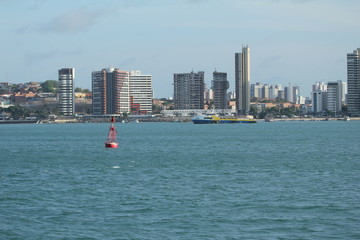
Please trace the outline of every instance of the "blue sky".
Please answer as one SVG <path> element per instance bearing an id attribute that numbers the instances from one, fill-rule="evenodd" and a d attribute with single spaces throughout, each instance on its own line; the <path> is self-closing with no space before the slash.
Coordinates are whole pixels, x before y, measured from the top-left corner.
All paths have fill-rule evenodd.
<path id="1" fill-rule="evenodd" d="M 241 51 L 242 45 L 248 45 L 251 50 L 251 83 L 259 82 L 271 84 L 298 84 L 301 88 L 301 95 L 309 97 L 312 84 L 317 81 L 326 81 L 346 80 L 346 54 L 360 47 L 360 1 L 354 0 L 118 0 L 61 0 L 0 0 L 0 80 L 15 83 L 53 79 L 57 80 L 57 70 L 64 67 L 74 67 L 76 71 L 76 87 L 91 89 L 91 71 L 109 67 L 117 67 L 123 70 L 140 70 L 145 74 L 152 74 L 155 97 L 171 97 L 173 92 L 173 73 L 205 71 L 205 80 L 208 86 L 211 84 L 213 70 L 227 72 L 230 85 L 230 90 L 234 90 L 234 53 Z"/>

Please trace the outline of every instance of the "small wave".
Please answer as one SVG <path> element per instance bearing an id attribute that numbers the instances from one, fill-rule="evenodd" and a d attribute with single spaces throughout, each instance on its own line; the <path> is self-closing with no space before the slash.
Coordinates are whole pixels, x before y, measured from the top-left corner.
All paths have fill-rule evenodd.
<path id="1" fill-rule="evenodd" d="M 116 169 L 120 168 L 120 166 L 113 166 L 112 168 Z"/>

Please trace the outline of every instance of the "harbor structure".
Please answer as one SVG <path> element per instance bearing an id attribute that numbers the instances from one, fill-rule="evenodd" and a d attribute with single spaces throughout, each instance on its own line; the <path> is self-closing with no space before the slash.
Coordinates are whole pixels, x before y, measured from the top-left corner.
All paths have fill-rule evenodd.
<path id="1" fill-rule="evenodd" d="M 235 81 L 236 101 L 236 107 L 238 115 L 248 115 L 250 110 L 250 48 L 247 46 L 242 48 L 242 53 L 235 53 Z"/>
<path id="2" fill-rule="evenodd" d="M 152 80 L 152 76 L 150 75 L 142 74 L 141 71 L 137 70 L 134 70 L 130 71 L 130 88 L 131 108 L 131 112 L 135 112 L 135 110 L 137 114 L 148 114 L 152 113 L 152 101 L 153 97 Z"/>
<path id="3" fill-rule="evenodd" d="M 229 87 L 229 83 L 227 80 L 227 73 L 214 71 L 213 76 L 212 87 L 214 95 L 214 105 L 215 109 L 226 109 L 227 107 L 227 90 Z"/>
<path id="4" fill-rule="evenodd" d="M 122 114 L 130 112 L 130 102 L 129 79 L 129 72 L 121 70 L 117 68 L 108 68 L 98 71 L 92 71 L 92 84 L 93 98 L 92 107 L 93 115 L 116 114 Z"/>
<path id="5" fill-rule="evenodd" d="M 178 110 L 183 109 L 204 109 L 204 73 L 202 70 L 195 74 L 193 71 L 189 73 L 175 73 L 173 77 L 174 91 L 174 109 Z"/>
<path id="6" fill-rule="evenodd" d="M 65 116 L 73 116 L 75 112 L 74 93 L 74 89 L 75 69 L 73 68 L 63 68 L 58 70 L 58 102 L 59 114 Z"/>
<path id="7" fill-rule="evenodd" d="M 353 117 L 359 117 L 360 115 L 360 74 L 359 76 L 360 68 L 360 48 L 355 49 L 352 53 L 348 53 L 347 56 L 347 85 L 348 91 L 347 98 L 348 114 Z"/>

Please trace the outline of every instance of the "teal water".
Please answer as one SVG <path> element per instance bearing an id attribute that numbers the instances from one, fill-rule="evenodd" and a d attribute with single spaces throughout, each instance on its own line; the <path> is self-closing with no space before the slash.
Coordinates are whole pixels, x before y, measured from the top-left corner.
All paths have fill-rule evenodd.
<path id="1" fill-rule="evenodd" d="M 0 239 L 360 239 L 360 121 L 330 121 L 326 122 L 280 122 L 249 124 L 197 125 L 189 123 L 136 123 L 118 124 L 119 149 L 107 149 L 103 147 L 109 124 L 44 124 L 0 125 Z"/>

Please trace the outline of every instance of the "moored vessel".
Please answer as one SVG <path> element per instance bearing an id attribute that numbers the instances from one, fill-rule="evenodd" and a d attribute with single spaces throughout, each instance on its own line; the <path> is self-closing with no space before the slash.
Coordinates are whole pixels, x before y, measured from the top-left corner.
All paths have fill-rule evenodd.
<path id="1" fill-rule="evenodd" d="M 192 120 L 194 124 L 207 124 L 226 123 L 256 123 L 256 121 L 255 119 L 247 118 L 221 118 L 215 115 L 209 116 L 198 115 L 198 116 L 193 117 Z"/>

